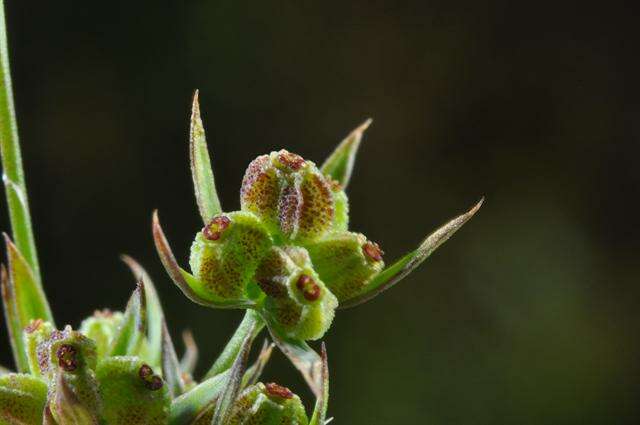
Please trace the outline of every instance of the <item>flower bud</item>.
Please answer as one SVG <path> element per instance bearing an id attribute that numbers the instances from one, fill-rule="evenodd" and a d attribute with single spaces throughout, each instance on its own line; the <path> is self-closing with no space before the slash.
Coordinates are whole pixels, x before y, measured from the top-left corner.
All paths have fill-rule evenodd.
<path id="1" fill-rule="evenodd" d="M 289 241 L 289 240 L 304 241 L 319 238 L 328 232 L 334 223 L 335 209 L 334 192 L 328 180 L 317 168 L 315 164 L 285 150 L 258 157 L 248 167 L 243 180 L 241 191 L 241 207 L 243 211 L 251 211 L 263 221 L 276 240 Z"/>
<path id="2" fill-rule="evenodd" d="M 42 423 L 42 416 L 47 396 L 47 386 L 41 379 L 25 374 L 16 374 L 13 373 L 0 376 L 0 424 L 38 424 Z"/>
<path id="3" fill-rule="evenodd" d="M 123 313 L 119 312 L 113 312 L 107 309 L 102 310 L 96 310 L 93 315 L 84 320 L 81 324 L 79 330 L 82 334 L 95 341 L 98 359 L 104 358 L 107 354 L 114 337 L 122 323 L 123 317 Z"/>
<path id="4" fill-rule="evenodd" d="M 136 357 L 123 357 L 117 356 L 108 358 L 100 363 L 96 372 L 100 390 L 103 400 L 103 417 L 106 423 L 113 425 L 158 425 L 167 423 L 169 414 L 170 398 L 167 387 L 161 377 L 155 373 L 152 368 Z"/>
<path id="5" fill-rule="evenodd" d="M 299 397 L 292 392 L 287 388 L 274 383 L 262 384 L 264 383 L 258 383 L 244 390 L 235 402 L 231 410 L 228 422 L 229 425 L 254 424 L 267 425 L 307 425 L 308 421 L 304 407 Z"/>
<path id="6" fill-rule="evenodd" d="M 308 244 L 307 249 L 316 271 L 331 291 L 341 302 L 356 295 L 372 277 L 379 273 L 385 267 L 382 258 L 383 252 L 376 243 L 368 241 L 364 235 L 350 232 L 343 232 L 334 234 L 320 241 Z"/>
<path id="7" fill-rule="evenodd" d="M 49 408 L 56 421 L 62 425 L 75 423 L 77 418 L 96 418 L 100 410 L 100 402 L 94 370 L 97 362 L 95 342 L 68 326 L 62 331 L 53 331 L 48 340 L 39 344 L 38 349 L 38 355 L 41 370 L 49 380 Z"/>
<path id="8" fill-rule="evenodd" d="M 231 299 L 238 299 L 246 296 L 247 285 L 252 282 L 255 271 L 259 264 L 271 245 L 272 241 L 266 229 L 254 215 L 248 212 L 233 212 L 214 217 L 196 236 L 191 248 L 190 265 L 194 276 L 202 283 L 205 292 L 210 292 L 213 296 Z"/>
<path id="9" fill-rule="evenodd" d="M 256 274 L 256 282 L 267 296 L 264 302 L 263 311 L 268 320 L 275 322 L 288 336 L 303 340 L 313 340 L 322 337 L 331 324 L 337 305 L 337 301 L 335 297 L 327 288 L 313 269 L 307 252 L 304 248 L 290 247 L 273 247 L 262 263 Z"/>

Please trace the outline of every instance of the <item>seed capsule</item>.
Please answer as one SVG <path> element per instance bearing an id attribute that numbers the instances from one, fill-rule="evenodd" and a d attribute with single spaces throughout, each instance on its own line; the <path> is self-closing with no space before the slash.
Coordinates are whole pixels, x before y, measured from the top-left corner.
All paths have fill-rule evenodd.
<path id="1" fill-rule="evenodd" d="M 41 376 L 42 372 L 38 352 L 38 346 L 48 340 L 55 329 L 51 323 L 38 319 L 31 322 L 24 330 L 23 337 L 28 358 L 30 373 L 35 376 Z M 43 357 L 47 357 L 43 353 Z M 48 356 L 47 358 L 47 365 L 48 363 Z"/>
<path id="2" fill-rule="evenodd" d="M 42 416 L 47 396 L 47 386 L 42 379 L 26 374 L 15 374 L 13 373 L 0 376 L 0 424 L 41 424 L 43 420 Z"/>
<path id="3" fill-rule="evenodd" d="M 322 337 L 332 322 L 337 304 L 336 298 L 325 286 L 313 269 L 308 254 L 304 248 L 287 246 L 288 247 L 273 247 L 263 261 L 256 274 L 256 278 L 260 287 L 267 296 L 264 301 L 262 310 L 265 317 L 278 325 L 288 336 L 303 340 L 312 340 Z"/>
<path id="4" fill-rule="evenodd" d="M 379 273 L 385 267 L 382 258 L 383 252 L 376 243 L 369 241 L 361 234 L 346 232 L 334 234 L 320 241 L 308 244 L 307 249 L 317 272 L 323 281 L 340 302 L 348 299 L 356 295 L 372 277 Z"/>
<path id="5" fill-rule="evenodd" d="M 248 167 L 243 180 L 241 191 L 241 207 L 243 211 L 250 211 L 257 215 L 265 224 L 275 239 L 286 241 L 301 241 L 312 240 L 323 236 L 333 227 L 336 216 L 336 206 L 332 186 L 328 178 L 323 175 L 313 163 L 285 150 L 258 157 Z M 345 202 L 341 202 L 340 213 L 340 225 L 344 224 Z"/>
<path id="6" fill-rule="evenodd" d="M 210 293 L 214 296 L 230 299 L 238 299 L 246 296 L 247 285 L 253 281 L 253 276 L 257 267 L 271 245 L 271 239 L 266 229 L 253 214 L 246 212 L 235 212 L 215 217 L 196 237 L 191 249 L 190 263 L 193 274 L 204 285 L 204 291 Z"/>
<path id="7" fill-rule="evenodd" d="M 300 398 L 288 389 L 274 383 L 266 384 L 259 383 L 244 390 L 237 399 L 231 410 L 228 422 L 229 425 L 251 424 L 270 425 L 308 425 L 308 419 Z"/>
<path id="8" fill-rule="evenodd" d="M 93 315 L 84 320 L 80 325 L 79 332 L 91 339 L 95 342 L 98 359 L 102 359 L 106 355 L 117 332 L 123 320 L 123 313 L 119 312 L 114 312 L 106 310 L 96 310 Z"/>

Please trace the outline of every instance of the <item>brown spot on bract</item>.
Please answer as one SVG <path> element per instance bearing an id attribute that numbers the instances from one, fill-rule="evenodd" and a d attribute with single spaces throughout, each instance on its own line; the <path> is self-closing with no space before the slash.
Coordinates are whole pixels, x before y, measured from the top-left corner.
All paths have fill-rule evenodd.
<path id="1" fill-rule="evenodd" d="M 378 261 L 382 261 L 384 253 L 380 248 L 377 243 L 367 241 L 362 247 L 363 251 L 371 260 Z"/>
<path id="2" fill-rule="evenodd" d="M 302 292 L 304 297 L 309 301 L 314 301 L 318 299 L 320 295 L 321 291 L 320 287 L 317 284 L 310 276 L 302 274 L 298 279 L 296 283 L 296 287 Z"/>
<path id="3" fill-rule="evenodd" d="M 202 231 L 205 238 L 209 240 L 214 241 L 219 240 L 223 232 L 228 228 L 231 223 L 231 221 L 227 216 L 221 215 L 213 218 L 210 223 L 205 226 Z"/>
<path id="4" fill-rule="evenodd" d="M 279 385 L 275 383 L 266 383 L 265 386 L 266 390 L 269 394 L 269 395 L 278 397 L 286 399 L 291 399 L 294 395 L 292 391 L 285 387 Z"/>
<path id="5" fill-rule="evenodd" d="M 64 370 L 69 372 L 73 371 L 77 369 L 77 360 L 76 358 L 77 352 L 76 348 L 72 345 L 68 344 L 63 344 L 57 349 L 56 356 L 58 359 L 58 363 L 60 367 Z"/>
<path id="6" fill-rule="evenodd" d="M 153 370 L 148 364 L 143 364 L 140 368 L 138 373 L 144 384 L 149 390 L 155 391 L 163 387 L 163 380 L 159 376 L 154 374 Z"/>

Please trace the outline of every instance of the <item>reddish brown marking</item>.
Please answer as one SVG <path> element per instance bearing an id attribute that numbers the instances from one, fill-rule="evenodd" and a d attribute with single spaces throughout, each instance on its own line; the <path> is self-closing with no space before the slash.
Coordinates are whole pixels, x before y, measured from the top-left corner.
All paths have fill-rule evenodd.
<path id="1" fill-rule="evenodd" d="M 163 387 L 163 380 L 159 376 L 154 374 L 153 370 L 148 364 L 143 364 L 139 370 L 139 376 L 142 380 L 145 386 L 150 390 L 155 391 Z"/>
<path id="2" fill-rule="evenodd" d="M 202 231 L 205 238 L 212 241 L 215 241 L 219 239 L 224 231 L 230 226 L 231 220 L 227 216 L 221 215 L 220 216 L 214 217 L 209 224 L 204 227 Z"/>
<path id="3" fill-rule="evenodd" d="M 26 332 L 30 334 L 38 330 L 43 323 L 43 319 L 35 319 L 34 321 L 33 319 L 25 329 Z"/>
<path id="4" fill-rule="evenodd" d="M 267 391 L 270 395 L 286 399 L 291 399 L 294 395 L 292 391 L 285 387 L 279 385 L 275 383 L 266 383 L 265 387 Z"/>
<path id="5" fill-rule="evenodd" d="M 338 181 L 333 179 L 330 177 L 326 176 L 327 179 L 332 190 L 332 191 L 337 192 L 341 190 L 342 190 L 342 186 Z"/>
<path id="6" fill-rule="evenodd" d="M 310 301 L 314 301 L 318 299 L 322 290 L 310 276 L 302 274 L 298 279 L 296 283 L 296 287 L 301 291 L 306 299 Z"/>
<path id="7" fill-rule="evenodd" d="M 300 156 L 296 154 L 285 151 L 281 151 L 278 155 L 278 160 L 284 165 L 295 171 L 296 171 L 303 167 L 306 163 L 304 159 Z"/>
<path id="8" fill-rule="evenodd" d="M 373 242 L 367 241 L 362 247 L 364 253 L 371 259 L 375 261 L 382 261 L 384 253 L 380 248 L 378 244 Z"/>
<path id="9" fill-rule="evenodd" d="M 56 355 L 58 359 L 58 363 L 60 367 L 64 370 L 69 372 L 73 371 L 77 369 L 77 363 L 76 356 L 77 352 L 76 348 L 72 345 L 68 344 L 63 344 L 57 349 Z"/>

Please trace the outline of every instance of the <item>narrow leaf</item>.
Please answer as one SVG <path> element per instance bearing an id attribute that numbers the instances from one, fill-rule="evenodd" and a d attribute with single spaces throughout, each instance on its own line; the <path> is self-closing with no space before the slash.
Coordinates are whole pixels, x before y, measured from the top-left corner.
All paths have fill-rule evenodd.
<path id="1" fill-rule="evenodd" d="M 153 211 L 152 228 L 155 246 L 164 267 L 176 286 L 182 291 L 185 296 L 195 303 L 212 308 L 230 309 L 239 308 L 250 308 L 255 305 L 252 301 L 246 300 L 231 300 L 215 297 L 209 294 L 206 295 L 202 289 L 204 285 L 194 277 L 179 266 L 163 231 L 159 221 L 157 211 Z"/>
<path id="2" fill-rule="evenodd" d="M 87 425 L 98 425 L 97 412 L 92 412 L 81 402 L 71 386 L 67 382 L 62 373 L 56 373 L 55 380 L 55 391 L 50 396 L 49 407 L 55 412 L 53 416 L 58 418 L 58 422 L 64 424 Z"/>
<path id="3" fill-rule="evenodd" d="M 265 338 L 265 340 L 262 347 L 257 359 L 252 366 L 248 368 L 243 378 L 242 384 L 242 388 L 252 385 L 257 383 L 263 371 L 271 356 L 273 349 L 275 345 L 273 343 L 269 343 Z"/>
<path id="4" fill-rule="evenodd" d="M 320 397 L 322 390 L 322 358 L 304 341 L 295 340 L 282 335 L 272 324 L 268 324 L 268 328 L 275 343 L 278 347 L 289 359 L 292 363 L 300 372 L 310 388 L 316 397 Z"/>
<path id="5" fill-rule="evenodd" d="M 243 319 L 227 344 L 210 369 L 205 376 L 207 378 L 214 376 L 229 369 L 237 357 L 246 338 L 250 335 L 255 338 L 264 326 L 264 322 L 258 313 L 252 310 L 247 310 Z"/>
<path id="6" fill-rule="evenodd" d="M 185 351 L 180 361 L 180 368 L 184 373 L 193 374 L 196 366 L 199 354 L 198 348 L 193 336 L 192 332 L 189 330 L 185 330 L 182 334 L 183 342 L 185 346 Z"/>
<path id="7" fill-rule="evenodd" d="M 329 176 L 334 180 L 340 183 L 343 188 L 346 188 L 350 180 L 357 152 L 361 142 L 364 131 L 372 124 L 372 119 L 368 119 L 354 130 L 338 145 L 330 156 L 326 159 L 321 168 L 322 173 Z"/>
<path id="8" fill-rule="evenodd" d="M 3 297 L 7 319 L 10 328 L 10 335 L 14 349 L 14 355 L 19 371 L 24 372 L 28 371 L 28 364 L 23 363 L 25 357 L 24 350 L 24 344 L 22 340 L 22 331 L 32 320 L 39 319 L 53 323 L 53 317 L 43 290 L 28 263 L 8 236 L 4 234 L 6 246 L 8 263 L 7 278 L 5 284 L 6 288 L 3 292 Z"/>
<path id="9" fill-rule="evenodd" d="M 26 373 L 29 372 L 29 362 L 24 341 L 22 337 L 23 333 L 23 327 L 21 326 L 15 303 L 15 296 L 9 281 L 8 274 L 5 266 L 1 264 L 0 271 L 1 292 L 8 332 L 16 369 L 20 372 Z"/>
<path id="10" fill-rule="evenodd" d="M 122 323 L 114 338 L 109 351 L 109 356 L 115 356 L 136 355 L 145 336 L 147 331 L 147 325 L 146 302 L 145 287 L 142 281 L 139 281 L 128 303 L 123 319 Z"/>
<path id="11" fill-rule="evenodd" d="M 457 217 L 438 229 L 426 238 L 416 250 L 404 256 L 372 279 L 363 289 L 358 295 L 341 303 L 339 308 L 349 308 L 363 303 L 368 301 L 396 284 L 416 268 L 427 258 L 441 245 L 446 241 L 470 219 L 479 209 L 483 203 L 484 197 L 472 208 L 467 212 Z"/>
<path id="12" fill-rule="evenodd" d="M 317 398 L 312 417 L 310 421 L 309 425 L 324 425 L 327 423 L 326 418 L 326 414 L 328 406 L 329 392 L 329 377 L 327 353 L 325 344 L 323 341 L 321 349 L 322 369 L 322 388 L 320 394 Z"/>
<path id="13" fill-rule="evenodd" d="M 185 384 L 182 376 L 182 372 L 170 334 L 165 321 L 163 319 L 162 326 L 162 353 L 161 357 L 163 374 L 164 379 L 168 385 L 168 388 L 172 398 L 174 398 L 182 394 L 185 389 Z"/>
<path id="14" fill-rule="evenodd" d="M 222 211 L 218 195 L 215 186 L 215 182 L 207 146 L 205 133 L 200 113 L 199 98 L 199 92 L 196 90 L 193 97 L 192 110 L 190 125 L 190 155 L 191 169 L 197 204 L 204 223 L 207 224 L 214 216 L 219 215 Z"/>
<path id="15" fill-rule="evenodd" d="M 227 422 L 227 418 L 235 400 L 237 397 L 242 385 L 242 380 L 246 367 L 246 363 L 253 339 L 253 328 L 248 333 L 242 344 L 241 348 L 231 368 L 223 390 L 216 405 L 211 425 L 223 425 Z"/>
<path id="16" fill-rule="evenodd" d="M 231 371 L 217 375 L 202 382 L 177 398 L 173 400 L 170 411 L 169 425 L 185 425 L 194 423 L 195 420 L 213 407 L 221 392 Z"/>
<path id="17" fill-rule="evenodd" d="M 157 291 L 153 282 L 148 274 L 142 266 L 134 259 L 127 255 L 122 255 L 121 258 L 130 269 L 137 281 L 142 281 L 144 285 L 146 300 L 146 309 L 147 333 L 149 352 L 149 362 L 158 366 L 161 362 L 161 352 L 163 333 L 162 327 L 165 320 L 163 311 Z"/>

